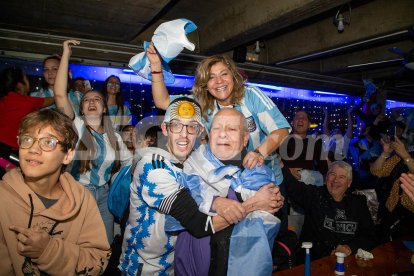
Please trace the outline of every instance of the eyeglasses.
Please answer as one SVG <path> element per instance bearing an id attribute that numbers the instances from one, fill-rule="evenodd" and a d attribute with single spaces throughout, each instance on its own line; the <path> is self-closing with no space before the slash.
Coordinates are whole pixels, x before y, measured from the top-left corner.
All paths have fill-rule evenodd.
<path id="1" fill-rule="evenodd" d="M 83 101 L 83 102 L 88 103 L 100 103 L 102 99 L 98 97 L 94 98 L 85 98 Z"/>
<path id="2" fill-rule="evenodd" d="M 195 123 L 196 124 L 190 124 L 186 125 L 181 123 L 175 122 L 169 124 L 170 128 L 170 131 L 173 133 L 180 133 L 182 130 L 184 126 L 186 126 L 187 132 L 190 134 L 198 134 L 199 130 L 200 132 L 200 128 L 199 124 Z"/>
<path id="3" fill-rule="evenodd" d="M 29 136 L 17 136 L 18 140 L 18 144 L 21 149 L 27 149 L 31 148 L 35 141 L 38 141 L 39 146 L 42 150 L 47 152 L 52 151 L 56 148 L 57 144 L 64 144 L 61 142 L 59 142 L 59 140 L 55 138 L 51 137 L 36 138 L 36 139 Z"/>

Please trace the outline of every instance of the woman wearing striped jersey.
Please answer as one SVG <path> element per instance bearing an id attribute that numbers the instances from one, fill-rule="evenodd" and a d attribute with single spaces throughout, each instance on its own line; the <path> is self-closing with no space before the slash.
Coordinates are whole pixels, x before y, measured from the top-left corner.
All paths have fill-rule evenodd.
<path id="1" fill-rule="evenodd" d="M 259 88 L 252 86 L 245 86 L 244 81 L 233 61 L 227 57 L 222 55 L 216 55 L 203 60 L 198 67 L 197 72 L 192 90 L 194 97 L 199 103 L 202 109 L 204 119 L 206 120 L 206 125 L 209 131 L 213 116 L 222 108 L 236 108 L 245 116 L 248 123 L 248 131 L 250 135 L 247 147 L 248 152 L 243 161 L 243 166 L 253 169 L 256 164 L 262 165 L 265 161 L 275 173 L 278 183 L 282 182 L 283 178 L 277 156 L 272 154 L 278 148 L 284 138 L 289 134 L 290 126 L 271 99 L 266 96 Z M 157 73 L 162 71 L 161 60 L 152 43 L 148 48 L 146 54 L 150 62 L 152 74 L 152 91 L 155 105 L 159 108 L 166 109 L 173 98 L 169 96 L 167 89 L 164 83 L 162 74 Z"/>
<path id="2" fill-rule="evenodd" d="M 120 130 L 125 125 L 129 124 L 130 118 L 131 113 L 129 109 L 125 104 L 123 100 L 122 89 L 122 84 L 120 80 L 117 76 L 112 75 L 106 79 L 103 84 L 102 90 L 102 94 L 103 94 L 108 104 L 109 112 L 108 112 L 116 130 Z"/>
<path id="3" fill-rule="evenodd" d="M 43 79 L 41 88 L 39 91 L 30 93 L 30 96 L 35 97 L 39 97 L 43 98 L 48 97 L 54 97 L 54 87 L 56 75 L 60 64 L 60 57 L 54 55 L 45 59 L 43 63 L 43 73 L 44 79 Z M 55 108 L 55 105 L 51 105 L 46 108 Z"/>
<path id="4" fill-rule="evenodd" d="M 81 44 L 75 40 L 68 40 L 63 43 L 63 53 L 60 67 L 57 74 L 55 85 L 55 100 L 57 108 L 64 112 L 69 117 L 74 119 L 74 124 L 78 131 L 80 137 L 74 162 L 70 172 L 76 180 L 82 183 L 92 194 L 97 202 L 99 210 L 105 225 L 109 243 L 113 241 L 113 215 L 109 212 L 107 203 L 109 188 L 109 184 L 112 175 L 118 172 L 124 166 L 131 165 L 132 156 L 124 144 L 120 135 L 114 132 L 110 118 L 108 115 L 108 107 L 104 97 L 101 93 L 95 90 L 91 90 L 85 93 L 81 99 L 79 109 L 80 117 L 75 116 L 70 102 L 67 96 L 67 77 L 68 63 L 71 52 L 71 48 L 70 44 L 76 45 Z"/>

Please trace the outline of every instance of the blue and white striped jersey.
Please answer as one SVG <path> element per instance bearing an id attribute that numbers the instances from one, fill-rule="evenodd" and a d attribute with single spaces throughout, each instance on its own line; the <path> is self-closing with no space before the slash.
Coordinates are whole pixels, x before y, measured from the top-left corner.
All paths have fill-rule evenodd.
<path id="1" fill-rule="evenodd" d="M 39 91 L 35 92 L 31 92 L 30 95 L 32 97 L 39 97 L 43 98 L 48 97 L 54 97 L 54 93 L 53 90 L 49 89 L 44 90 L 42 87 Z M 53 103 L 53 105 L 44 108 L 56 108 L 56 107 Z"/>
<path id="2" fill-rule="evenodd" d="M 178 182 L 182 169 L 174 166 L 172 162 L 179 163 L 177 159 L 167 151 L 157 148 L 145 148 L 143 156 L 136 166 L 133 179 L 130 188 L 130 213 L 123 242 L 119 268 L 125 275 L 136 276 L 139 269 L 142 275 L 174 275 L 174 269 L 173 265 L 176 236 L 171 236 L 164 231 L 166 214 L 168 214 L 177 194 L 183 188 Z"/>
<path id="3" fill-rule="evenodd" d="M 122 117 L 121 113 L 122 114 L 121 110 L 118 111 L 118 106 L 116 105 L 114 106 L 108 106 L 108 110 L 109 114 L 114 126 L 114 129 L 116 129 L 122 124 L 121 119 L 124 117 L 129 117 L 127 124 L 129 124 L 131 120 L 130 116 L 131 114 L 130 110 L 129 109 L 125 104 L 124 107 L 124 114 Z"/>
<path id="4" fill-rule="evenodd" d="M 93 131 L 93 135 L 95 136 L 95 140 L 97 151 L 94 161 L 97 167 L 91 166 L 91 171 L 89 171 L 84 174 L 78 174 L 77 172 L 79 165 L 79 158 L 78 153 L 76 153 L 71 171 L 70 172 L 75 179 L 84 185 L 92 185 L 101 186 L 109 182 L 111 176 L 111 172 L 115 159 L 115 150 L 111 147 L 107 133 L 101 134 Z M 120 135 L 116 133 L 114 133 L 119 145 L 120 151 L 121 168 L 132 164 L 132 155 L 125 145 Z M 85 125 L 83 120 L 76 116 L 75 115 L 74 124 L 81 138 L 85 129 Z M 77 145 L 77 152 L 78 150 L 80 138 Z"/>

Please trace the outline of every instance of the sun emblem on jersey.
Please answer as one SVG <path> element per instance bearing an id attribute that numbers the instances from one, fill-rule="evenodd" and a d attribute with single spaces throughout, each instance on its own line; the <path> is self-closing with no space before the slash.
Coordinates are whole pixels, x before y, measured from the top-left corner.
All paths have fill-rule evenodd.
<path id="1" fill-rule="evenodd" d="M 171 120 L 175 119 L 179 117 L 187 119 L 192 119 L 196 121 L 198 121 L 201 119 L 200 114 L 201 116 L 200 111 L 196 104 L 191 102 L 185 101 L 178 101 L 174 103 L 173 103 L 171 107 Z"/>
<path id="2" fill-rule="evenodd" d="M 257 127 L 254 119 L 253 116 L 249 116 L 251 117 L 246 118 L 247 122 L 247 131 L 249 132 L 253 132 L 255 131 Z"/>

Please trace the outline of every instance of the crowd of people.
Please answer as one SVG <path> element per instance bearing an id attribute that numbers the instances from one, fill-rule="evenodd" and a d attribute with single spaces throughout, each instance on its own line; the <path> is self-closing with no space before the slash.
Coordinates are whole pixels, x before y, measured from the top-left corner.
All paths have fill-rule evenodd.
<path id="1" fill-rule="evenodd" d="M 48 57 L 43 63 L 44 81 L 41 90 L 29 94 L 29 81 L 21 69 L 12 67 L 0 72 L 0 159 L 1 163 L 0 202 L 3 211 L 0 216 L 0 274 L 5 275 L 193 275 L 265 275 L 304 263 L 305 251 L 299 247 L 302 242 L 313 242 L 311 258 L 315 260 L 336 253 L 355 254 L 359 248 L 370 252 L 378 245 L 414 232 L 414 153 L 413 141 L 414 131 L 413 110 L 407 108 L 406 117 L 400 114 L 401 108 L 393 109 L 393 118 L 385 117 L 381 103 L 363 101 L 347 111 L 347 125 L 331 125 L 327 109 L 321 131 L 311 130 L 311 118 L 305 110 L 297 110 L 290 123 L 270 98 L 257 87 L 248 86 L 233 61 L 223 54 L 205 58 L 198 67 L 190 96 L 170 96 L 163 79 L 161 57 L 152 43 L 146 51 L 152 73 L 152 94 L 156 107 L 166 111 L 160 123 L 139 128 L 131 124 L 131 113 L 122 96 L 122 84 L 119 77 L 112 75 L 105 80 L 102 91 L 92 89 L 88 81 L 79 76 L 71 80 L 69 65 L 72 45 L 79 45 L 80 41 L 68 40 L 63 43 L 63 55 Z M 297 206 L 304 217 L 302 231 L 288 230 L 292 206 Z M 355 114 L 361 121 L 360 136 L 353 138 Z M 114 220 L 121 224 L 121 234 L 114 238 Z M 375 209 L 361 193 L 374 195 Z M 348 163 L 352 155 L 355 167 Z"/>

